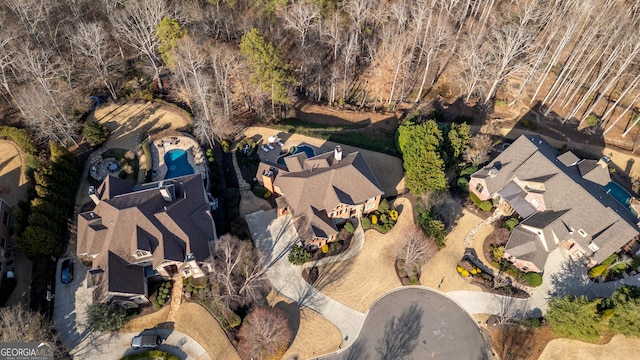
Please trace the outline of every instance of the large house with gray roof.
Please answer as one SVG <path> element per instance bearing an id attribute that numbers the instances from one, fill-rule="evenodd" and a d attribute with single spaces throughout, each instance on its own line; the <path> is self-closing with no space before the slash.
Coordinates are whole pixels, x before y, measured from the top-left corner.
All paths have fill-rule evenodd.
<path id="1" fill-rule="evenodd" d="M 267 189 L 278 195 L 276 199 L 278 216 L 292 215 L 296 229 L 304 245 L 310 248 L 317 248 L 336 240 L 338 229 L 336 225 L 353 217 L 359 219 L 364 215 L 377 210 L 383 193 L 382 188 L 361 152 L 355 152 L 343 157 L 342 150 L 339 145 L 335 150 L 308 158 L 304 152 L 285 157 L 285 166 L 270 165 L 262 162 L 258 169 L 258 179 Z"/>
<path id="2" fill-rule="evenodd" d="M 623 246 L 636 239 L 640 232 L 637 213 L 630 205 L 623 204 L 613 197 L 612 191 L 624 192 L 621 187 L 611 181 L 608 165 L 609 161 L 606 157 L 599 160 L 582 160 L 570 151 L 561 154 L 540 136 L 523 135 L 486 166 L 472 175 L 468 189 L 482 200 L 492 199 L 507 214 L 515 212 L 523 219 L 512 232 L 506 245 L 504 257 L 525 272 L 541 272 L 544 268 L 548 254 L 558 246 L 562 246 L 590 267 L 601 262 L 613 253 L 620 251 Z"/>
<path id="3" fill-rule="evenodd" d="M 210 259 L 211 255 L 209 243 L 215 240 L 215 225 L 211 216 L 208 198 L 201 175 L 195 174 L 136 186 L 131 182 L 109 175 L 97 189 L 90 189 L 90 196 L 97 206 L 92 210 L 78 215 L 78 235 L 77 250 L 78 256 L 92 262 L 92 268 L 88 271 L 87 286 L 93 289 L 94 301 L 138 304 L 148 302 L 147 278 L 159 278 L 169 279 L 175 275 L 198 278 L 206 275 L 211 269 Z"/>

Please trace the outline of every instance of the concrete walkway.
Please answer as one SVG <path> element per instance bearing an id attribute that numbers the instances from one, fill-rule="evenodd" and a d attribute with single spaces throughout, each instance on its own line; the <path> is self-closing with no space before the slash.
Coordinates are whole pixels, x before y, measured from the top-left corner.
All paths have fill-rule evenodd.
<path id="1" fill-rule="evenodd" d="M 342 334 L 343 340 L 343 346 L 348 346 L 355 339 L 365 315 L 340 303 L 327 296 L 319 290 L 309 285 L 302 277 L 302 266 L 291 265 L 288 260 L 288 250 L 299 238 L 290 215 L 276 218 L 275 209 L 266 212 L 262 210 L 245 216 L 262 261 L 267 270 L 266 275 L 274 287 L 282 294 L 297 302 L 301 306 L 305 306 L 317 312 L 338 327 Z"/>

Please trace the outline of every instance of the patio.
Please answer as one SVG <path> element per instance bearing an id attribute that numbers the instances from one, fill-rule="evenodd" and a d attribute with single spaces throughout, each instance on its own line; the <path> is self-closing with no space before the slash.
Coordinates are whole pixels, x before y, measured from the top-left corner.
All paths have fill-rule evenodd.
<path id="1" fill-rule="evenodd" d="M 206 158 L 199 144 L 192 138 L 179 132 L 176 136 L 171 136 L 149 137 L 149 148 L 151 156 L 152 181 L 164 180 L 169 170 L 165 161 L 165 155 L 172 150 L 183 150 L 187 152 L 187 159 L 189 164 L 193 169 L 195 173 L 199 173 L 203 178 L 207 178 L 207 169 L 205 160 Z"/>

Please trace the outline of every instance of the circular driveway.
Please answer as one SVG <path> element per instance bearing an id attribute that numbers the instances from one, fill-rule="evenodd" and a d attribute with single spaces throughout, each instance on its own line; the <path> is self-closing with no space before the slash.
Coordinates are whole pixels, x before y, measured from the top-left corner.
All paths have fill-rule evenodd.
<path id="1" fill-rule="evenodd" d="M 331 356 L 332 359 L 378 359 L 389 360 L 412 359 L 437 359 L 480 360 L 489 358 L 489 350 L 479 327 L 471 316 L 453 301 L 441 293 L 423 287 L 408 287 L 386 294 L 376 302 L 367 314 L 358 337 L 352 345 L 338 354 Z"/>

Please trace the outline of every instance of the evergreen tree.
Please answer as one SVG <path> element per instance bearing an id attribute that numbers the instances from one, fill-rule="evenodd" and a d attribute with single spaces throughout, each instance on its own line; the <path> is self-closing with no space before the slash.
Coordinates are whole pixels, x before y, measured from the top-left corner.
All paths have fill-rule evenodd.
<path id="1" fill-rule="evenodd" d="M 593 341 L 598 339 L 604 330 L 601 317 L 598 311 L 598 306 L 601 302 L 601 299 L 592 301 L 585 297 L 563 296 L 565 297 L 555 297 L 549 303 L 549 308 L 545 318 L 549 323 L 556 335 L 560 337 Z"/>
<path id="2" fill-rule="evenodd" d="M 288 66 L 285 62 L 279 50 L 271 43 L 263 37 L 257 29 L 253 28 L 247 34 L 243 36 L 240 45 L 240 53 L 245 59 L 248 67 L 252 75 L 252 80 L 260 85 L 262 90 L 266 93 L 271 93 L 272 104 L 288 104 L 290 101 L 287 94 L 287 85 L 294 84 L 294 79 Z"/>

